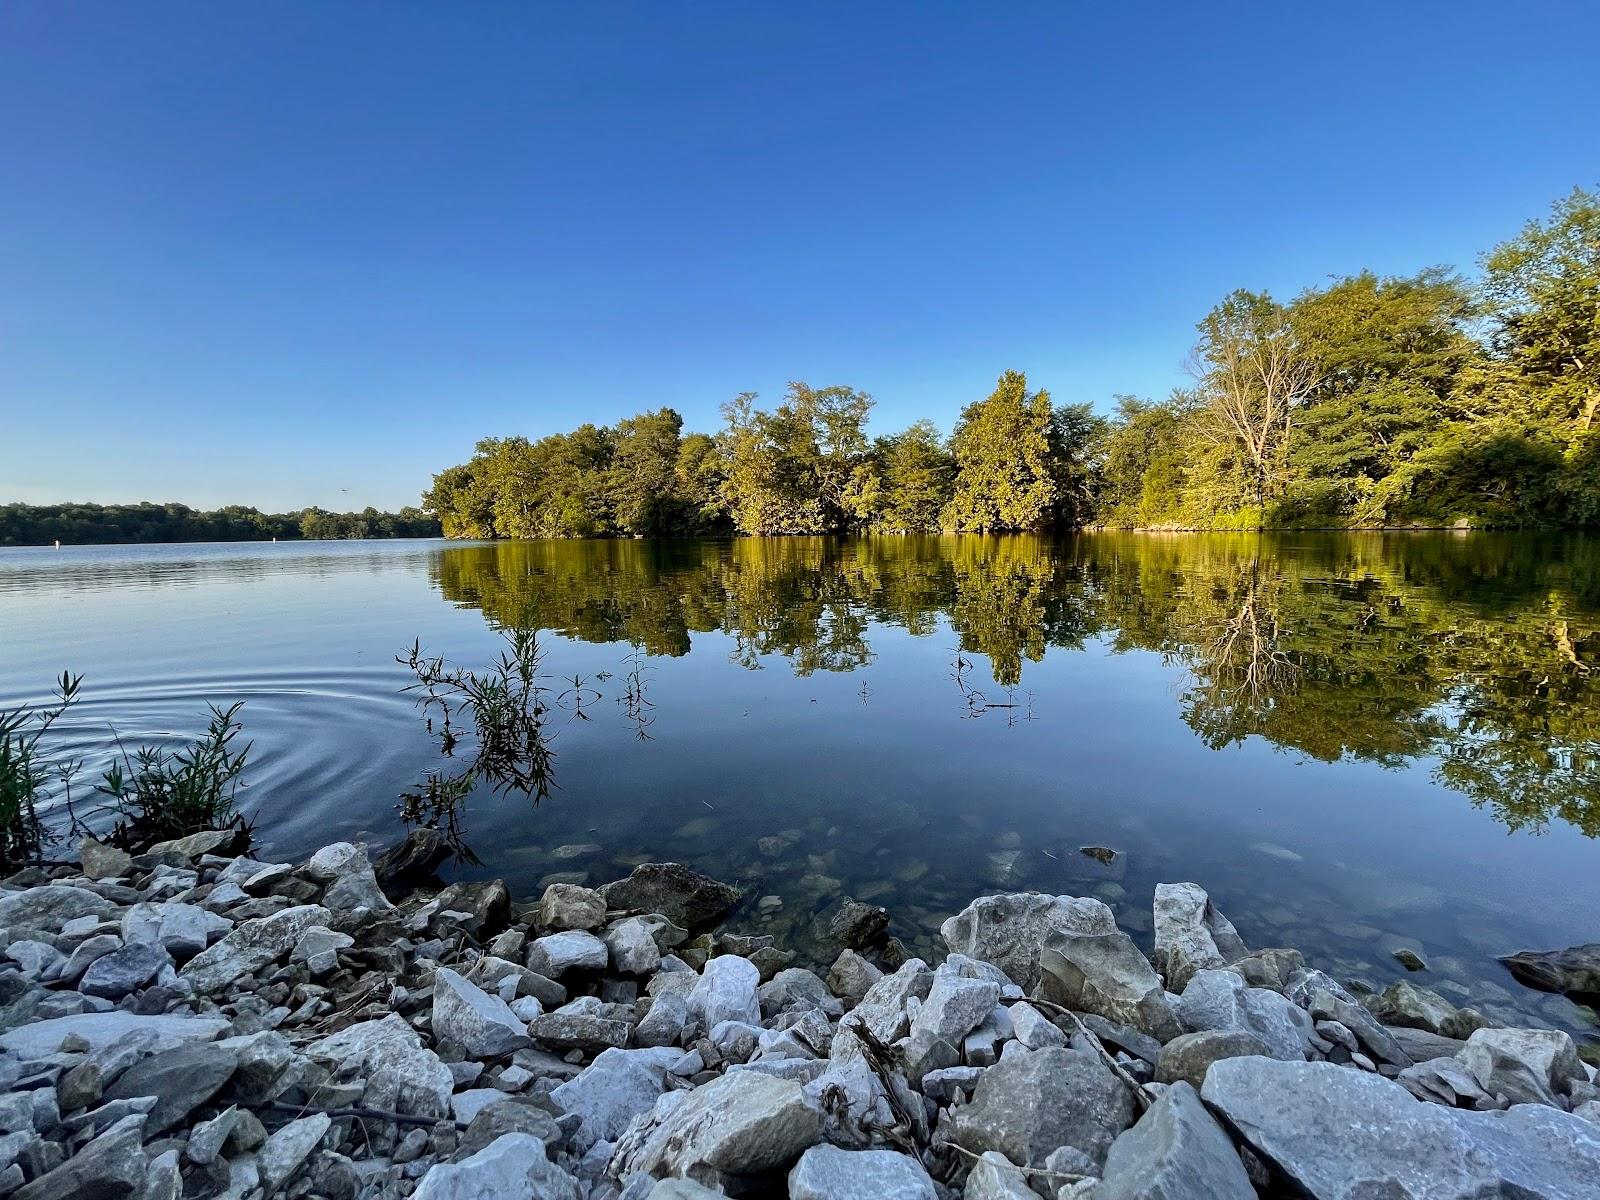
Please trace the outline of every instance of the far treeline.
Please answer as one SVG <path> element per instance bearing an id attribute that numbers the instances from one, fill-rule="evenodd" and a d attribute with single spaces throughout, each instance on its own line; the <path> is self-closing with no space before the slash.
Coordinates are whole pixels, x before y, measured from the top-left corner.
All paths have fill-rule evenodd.
<path id="1" fill-rule="evenodd" d="M 1092 524 L 1123 528 L 1220 528 L 1442 525 L 1514 528 L 1600 524 L 1600 193 L 1577 190 L 1484 257 L 1476 281 L 1439 266 L 1391 279 L 1364 270 L 1281 303 L 1267 294 L 1236 290 L 1203 318 L 1190 364 L 1193 385 L 1158 401 L 1121 395 L 1109 420 L 1085 404 L 1059 405 L 1008 370 L 991 396 L 966 406 L 948 440 L 928 420 L 874 439 L 864 431 L 874 401 L 856 388 L 792 383 L 780 404 L 765 410 L 749 392 L 724 405 L 725 426 L 715 434 L 683 433 L 681 416 L 668 408 L 533 441 L 520 437 L 485 439 L 469 462 L 439 472 L 423 501 L 450 537 L 485 538 L 1016 530 Z"/>
<path id="2" fill-rule="evenodd" d="M 49 545 L 58 540 L 67 545 L 213 541 L 316 540 L 440 536 L 439 519 L 409 505 L 392 514 L 369 507 L 360 512 L 336 513 L 316 508 L 282 514 L 265 513 L 251 507 L 232 506 L 213 511 L 198 511 L 176 503 L 143 503 L 123 505 L 72 503 L 52 505 L 0 504 L 0 545 Z"/>

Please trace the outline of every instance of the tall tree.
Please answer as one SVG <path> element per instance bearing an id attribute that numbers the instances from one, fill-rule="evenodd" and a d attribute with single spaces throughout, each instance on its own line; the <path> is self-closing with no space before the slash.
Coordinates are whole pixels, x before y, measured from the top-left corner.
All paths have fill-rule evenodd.
<path id="1" fill-rule="evenodd" d="M 1058 495 L 1051 455 L 1052 401 L 1045 390 L 1029 393 L 1025 374 L 1006 370 L 992 395 L 965 407 L 950 442 L 958 473 L 954 492 L 942 523 L 957 530 L 998 531 L 1036 528 L 1048 522 Z"/>
<path id="2" fill-rule="evenodd" d="M 1600 194 L 1579 189 L 1555 204 L 1547 222 L 1530 221 L 1516 237 L 1495 248 L 1484 258 L 1485 292 L 1491 306 L 1494 347 L 1538 390 L 1544 410 L 1575 434 L 1591 431 L 1600 407 Z"/>
<path id="3" fill-rule="evenodd" d="M 1240 290 L 1228 295 L 1199 325 L 1200 338 L 1195 350 L 1194 367 L 1202 400 L 1206 436 L 1241 453 L 1249 489 L 1259 507 L 1274 496 L 1284 483 L 1286 458 L 1297 412 L 1313 391 L 1318 377 L 1316 361 L 1305 351 L 1286 310 L 1267 295 Z"/>

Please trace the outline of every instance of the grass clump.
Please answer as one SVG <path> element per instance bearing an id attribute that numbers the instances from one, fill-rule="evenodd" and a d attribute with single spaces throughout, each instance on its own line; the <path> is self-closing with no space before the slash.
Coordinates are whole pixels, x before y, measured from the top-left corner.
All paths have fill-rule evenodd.
<path id="1" fill-rule="evenodd" d="M 242 726 L 238 717 L 243 701 L 225 708 L 209 705 L 210 717 L 205 732 L 183 750 L 169 750 L 146 745 L 127 752 L 105 772 L 97 791 L 109 797 L 117 818 L 113 840 L 122 845 L 139 847 L 205 830 L 249 827 L 234 803 L 252 744 L 236 745 Z"/>
<path id="2" fill-rule="evenodd" d="M 41 754 L 40 744 L 45 734 L 77 700 L 82 678 L 64 672 L 57 682 L 53 702 L 42 707 L 0 711 L 0 869 L 9 872 L 38 859 L 53 839 L 38 813 L 54 797 L 54 787 L 58 783 L 70 803 L 70 783 L 77 764 L 49 764 Z"/>

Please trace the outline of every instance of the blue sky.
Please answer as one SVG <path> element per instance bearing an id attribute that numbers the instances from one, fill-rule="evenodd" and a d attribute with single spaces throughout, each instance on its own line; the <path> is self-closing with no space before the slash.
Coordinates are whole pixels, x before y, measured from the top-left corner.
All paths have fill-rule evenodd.
<path id="1" fill-rule="evenodd" d="M 1175 4 L 738 4 L 88 3 L 12 0 L 0 7 L 0 501 L 176 499 L 197 505 L 399 507 L 483 435 L 538 435 L 671 404 L 692 428 L 712 429 L 721 401 L 748 388 L 775 400 L 787 379 L 852 384 L 877 396 L 876 430 L 930 415 L 943 427 L 1009 367 L 1063 399 L 1107 405 L 1115 392 L 1160 395 L 1179 383 L 1195 320 L 1237 285 L 1288 295 L 1339 273 L 1462 266 L 1576 185 L 1600 184 L 1600 7 L 1591 3 Z"/>

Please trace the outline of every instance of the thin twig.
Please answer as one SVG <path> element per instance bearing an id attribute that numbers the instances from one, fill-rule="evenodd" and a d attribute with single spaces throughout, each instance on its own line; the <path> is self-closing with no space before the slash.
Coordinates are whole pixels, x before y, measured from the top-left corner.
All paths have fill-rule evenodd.
<path id="1" fill-rule="evenodd" d="M 353 1118 L 359 1120 L 373 1120 L 386 1121 L 394 1124 L 433 1127 L 447 1118 L 421 1116 L 363 1107 L 322 1108 L 297 1105 L 279 1101 L 270 1101 L 253 1106 L 276 1112 L 300 1114 L 310 1113 L 327 1115 L 331 1118 Z M 452 1122 L 459 1131 L 467 1127 L 458 1122 Z"/>
<path id="2" fill-rule="evenodd" d="M 1106 1048 L 1097 1035 L 1093 1033 L 1075 1012 L 1057 1003 L 1037 998 L 1029 998 L 1024 1000 L 1004 1001 L 1009 1004 L 1026 1003 L 1039 1007 L 1044 1007 L 1069 1017 L 1078 1029 L 1096 1050 L 1113 1074 L 1130 1089 L 1141 1112 L 1149 1108 L 1151 1099 L 1140 1083 L 1131 1076 Z"/>
<path id="3" fill-rule="evenodd" d="M 1099 1178 L 1098 1177 L 1017 1165 L 1008 1161 L 1008 1165 L 1026 1175 L 1059 1180 L 1070 1183 Z M 975 1161 L 981 1160 L 982 1155 L 953 1142 L 943 1144 Z"/>

